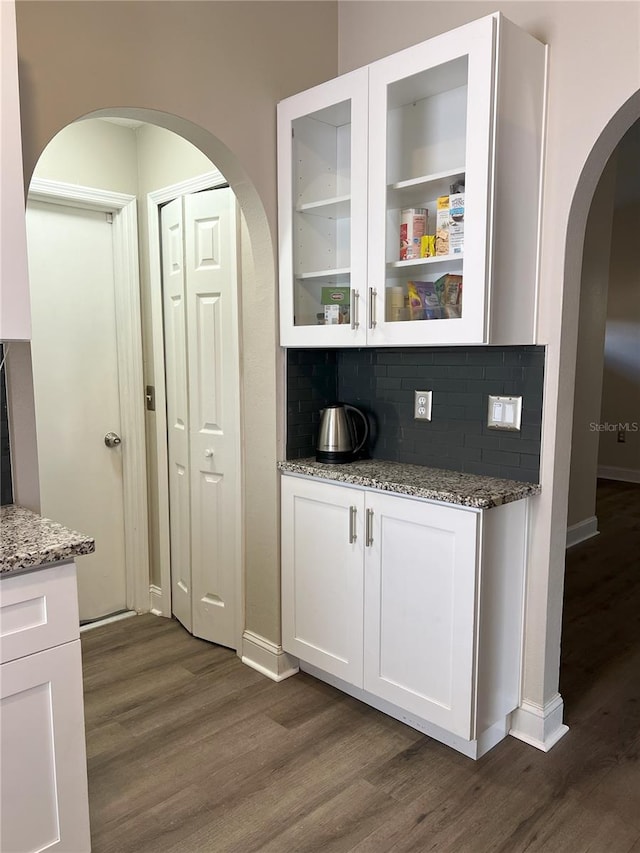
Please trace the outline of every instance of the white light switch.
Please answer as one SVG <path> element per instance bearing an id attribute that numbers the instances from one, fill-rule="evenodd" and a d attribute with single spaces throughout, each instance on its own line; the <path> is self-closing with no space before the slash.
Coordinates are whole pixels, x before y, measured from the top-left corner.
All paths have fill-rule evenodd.
<path id="1" fill-rule="evenodd" d="M 508 430 L 515 431 L 519 431 L 521 425 L 522 397 L 517 397 L 495 396 L 490 395 L 488 399 L 488 415 L 487 424 L 489 428 Z"/>

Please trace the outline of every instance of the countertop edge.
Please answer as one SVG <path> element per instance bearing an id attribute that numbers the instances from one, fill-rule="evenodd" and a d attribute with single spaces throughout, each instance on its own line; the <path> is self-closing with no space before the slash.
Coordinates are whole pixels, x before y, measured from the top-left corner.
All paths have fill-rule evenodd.
<path id="1" fill-rule="evenodd" d="M 95 539 L 79 532 L 65 527 L 57 522 L 17 505 L 10 505 L 1 507 L 0 520 L 0 578 L 19 573 L 41 569 L 47 569 L 54 565 L 72 560 L 77 557 L 95 552 Z"/>
<path id="2" fill-rule="evenodd" d="M 310 464 L 308 460 L 286 460 L 278 462 L 277 467 L 282 473 L 297 474 L 327 481 L 352 485 L 405 496 L 437 501 L 469 508 L 483 510 L 490 509 L 540 494 L 541 488 L 539 484 L 510 481 L 479 475 L 466 475 L 441 469 L 426 468 L 419 472 L 420 466 L 405 466 L 415 478 L 417 471 L 426 478 L 463 477 L 473 484 L 473 488 L 459 490 L 402 482 L 398 479 L 380 479 L 374 476 L 359 473 L 353 468 L 349 471 L 337 466 L 318 467 L 322 463 Z M 477 489 L 486 489 L 487 494 L 477 494 Z M 395 466 L 403 463 L 381 463 Z"/>

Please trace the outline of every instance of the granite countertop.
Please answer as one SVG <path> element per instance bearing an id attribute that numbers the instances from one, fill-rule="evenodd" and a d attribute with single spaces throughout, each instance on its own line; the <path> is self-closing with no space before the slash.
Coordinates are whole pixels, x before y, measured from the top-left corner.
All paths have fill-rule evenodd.
<path id="1" fill-rule="evenodd" d="M 66 528 L 60 524 L 36 514 L 25 508 L 13 505 L 0 507 L 0 575 L 29 569 L 33 569 L 72 558 L 79 555 L 95 552 L 95 540 L 83 534 Z"/>
<path id="2" fill-rule="evenodd" d="M 480 509 L 487 509 L 539 494 L 541 490 L 540 485 L 396 462 L 377 460 L 365 460 L 342 464 L 328 464 L 316 462 L 313 457 L 277 463 L 280 471 L 299 474 L 410 496 L 423 498 Z"/>

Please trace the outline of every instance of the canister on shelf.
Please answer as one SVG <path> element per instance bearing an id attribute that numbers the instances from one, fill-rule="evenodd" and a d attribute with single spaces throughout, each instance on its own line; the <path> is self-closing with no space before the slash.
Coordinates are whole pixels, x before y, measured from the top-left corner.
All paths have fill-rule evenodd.
<path id="1" fill-rule="evenodd" d="M 389 322 L 397 322 L 407 319 L 406 302 L 406 294 L 404 286 L 392 286 L 386 288 L 385 292 L 386 300 L 386 320 Z"/>
<path id="2" fill-rule="evenodd" d="M 410 260 L 420 258 L 421 237 L 426 233 L 427 219 L 428 213 L 427 209 L 410 208 L 401 211 L 400 237 L 400 260 Z"/>

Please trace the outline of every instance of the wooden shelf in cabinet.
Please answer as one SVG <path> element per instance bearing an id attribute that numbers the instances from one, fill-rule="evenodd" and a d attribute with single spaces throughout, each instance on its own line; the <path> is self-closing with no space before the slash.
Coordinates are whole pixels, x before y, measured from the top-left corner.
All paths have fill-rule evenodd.
<path id="1" fill-rule="evenodd" d="M 331 198 L 323 199 L 317 201 L 300 204 L 296 209 L 298 213 L 308 214 L 330 219 L 341 219 L 350 217 L 351 205 L 351 198 L 348 194 Z"/>

